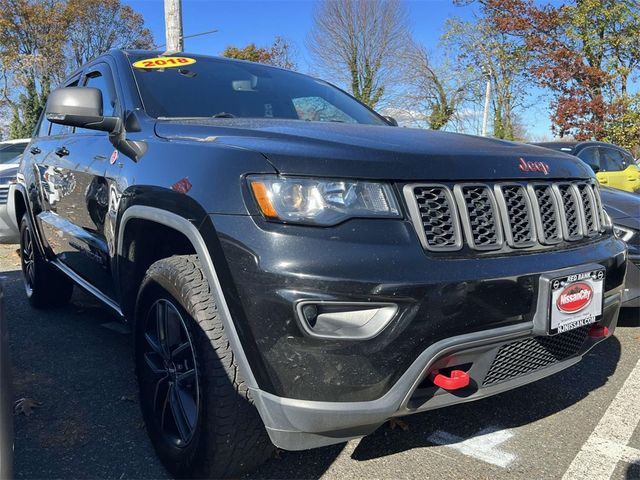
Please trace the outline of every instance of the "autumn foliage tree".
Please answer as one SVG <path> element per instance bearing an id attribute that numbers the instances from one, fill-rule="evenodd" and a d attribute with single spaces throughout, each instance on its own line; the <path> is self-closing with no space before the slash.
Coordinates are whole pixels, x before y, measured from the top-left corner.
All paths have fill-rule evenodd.
<path id="1" fill-rule="evenodd" d="M 530 69 L 540 86 L 548 89 L 553 93 L 552 114 L 551 119 L 555 133 L 562 137 L 572 135 L 579 139 L 605 139 L 611 122 L 615 124 L 617 114 L 623 112 L 629 103 L 625 98 L 628 94 L 629 80 L 640 64 L 640 5 L 637 0 L 575 0 L 562 5 L 547 4 L 541 5 L 531 0 L 481 0 L 482 7 L 491 19 L 496 29 L 521 40 L 522 44 L 532 53 Z"/>
<path id="2" fill-rule="evenodd" d="M 296 68 L 296 64 L 293 56 L 293 49 L 290 43 L 282 37 L 278 36 L 270 47 L 266 48 L 262 47 L 257 47 L 255 43 L 251 43 L 242 48 L 231 46 L 226 47 L 222 54 L 225 57 L 238 59 L 266 64 L 292 70 Z"/>
<path id="3" fill-rule="evenodd" d="M 120 0 L 69 0 L 66 7 L 70 20 L 70 25 L 68 32 L 67 47 L 70 51 L 69 59 L 70 63 L 70 70 L 77 68 L 90 60 L 111 49 L 119 48 L 134 49 L 152 49 L 154 45 L 153 37 L 149 29 L 145 27 L 142 15 L 134 11 L 130 6 L 121 4 Z"/>
<path id="4" fill-rule="evenodd" d="M 31 136 L 52 87 L 58 84 L 70 70 L 74 70 L 83 63 L 113 48 L 149 48 L 154 43 L 149 30 L 145 29 L 142 17 L 127 6 L 122 6 L 119 0 L 0 0 L 0 55 L 1 73 L 0 98 L 5 111 L 9 112 L 11 120 L 8 127 L 10 138 Z"/>

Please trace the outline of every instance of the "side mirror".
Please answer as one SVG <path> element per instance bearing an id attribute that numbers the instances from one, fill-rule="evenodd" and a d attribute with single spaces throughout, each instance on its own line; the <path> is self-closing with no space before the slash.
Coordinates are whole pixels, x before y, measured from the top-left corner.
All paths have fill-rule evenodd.
<path id="1" fill-rule="evenodd" d="M 48 122 L 64 125 L 89 129 L 104 131 L 112 133 L 118 131 L 121 123 L 119 117 L 104 117 L 102 109 L 102 92 L 98 89 L 90 87 L 68 87 L 55 90 L 49 94 L 45 114 Z"/>
<path id="2" fill-rule="evenodd" d="M 590 164 L 587 165 L 596 173 L 600 172 L 600 167 L 596 165 Z"/>
<path id="3" fill-rule="evenodd" d="M 398 125 L 398 123 L 396 119 L 390 116 L 383 116 L 384 119 L 388 122 L 390 126 L 394 126 L 397 127 Z"/>

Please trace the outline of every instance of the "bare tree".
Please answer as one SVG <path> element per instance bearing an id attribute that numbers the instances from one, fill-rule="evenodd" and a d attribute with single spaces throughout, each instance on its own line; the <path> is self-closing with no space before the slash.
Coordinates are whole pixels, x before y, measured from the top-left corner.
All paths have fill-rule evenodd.
<path id="1" fill-rule="evenodd" d="M 426 49 L 419 45 L 414 45 L 408 50 L 404 63 L 405 81 L 407 89 L 403 96 L 403 107 L 406 112 L 410 112 L 418 126 L 425 126 L 438 131 L 457 119 L 456 113 L 461 104 L 466 100 L 470 85 L 474 80 L 465 69 L 455 65 L 451 67 L 445 57 L 438 66 L 432 62 Z"/>
<path id="2" fill-rule="evenodd" d="M 348 86 L 352 94 L 361 101 L 371 107 L 377 106 L 393 88 L 393 83 L 399 78 L 401 53 L 409 43 L 410 33 L 406 8 L 398 0 L 321 0 L 314 13 L 312 29 L 307 40 L 309 48 L 322 74 Z"/>

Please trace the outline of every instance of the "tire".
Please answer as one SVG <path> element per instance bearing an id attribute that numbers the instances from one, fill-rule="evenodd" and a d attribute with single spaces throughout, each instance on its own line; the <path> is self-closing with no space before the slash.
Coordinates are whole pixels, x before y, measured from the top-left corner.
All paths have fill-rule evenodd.
<path id="1" fill-rule="evenodd" d="M 20 253 L 24 287 L 30 303 L 34 308 L 43 309 L 64 306 L 68 304 L 73 293 L 74 283 L 55 267 L 47 262 L 40 252 L 35 242 L 35 236 L 26 212 L 20 223 Z"/>
<path id="2" fill-rule="evenodd" d="M 252 471 L 269 458 L 274 450 L 248 390 L 239 371 L 210 289 L 197 255 L 171 257 L 158 261 L 149 268 L 140 288 L 136 308 L 135 343 L 136 371 L 138 379 L 142 412 L 149 435 L 157 453 L 166 468 L 178 477 L 228 478 Z"/>

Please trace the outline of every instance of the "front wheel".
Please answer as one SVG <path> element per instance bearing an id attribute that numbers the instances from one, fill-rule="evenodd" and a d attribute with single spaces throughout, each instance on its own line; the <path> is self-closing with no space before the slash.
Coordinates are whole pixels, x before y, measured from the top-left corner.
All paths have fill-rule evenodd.
<path id="1" fill-rule="evenodd" d="M 149 435 L 160 458 L 170 471 L 179 476 L 215 478 L 234 477 L 254 469 L 266 460 L 274 450 L 239 371 L 206 279 L 196 256 L 176 256 L 158 261 L 151 266 L 144 279 L 139 293 L 136 310 L 136 367 L 140 391 L 141 407 Z"/>
<path id="2" fill-rule="evenodd" d="M 20 253 L 25 291 L 32 306 L 43 309 L 53 307 L 60 307 L 65 305 L 70 301 L 73 291 L 73 282 L 60 271 L 46 261 L 39 251 L 35 241 L 35 236 L 26 213 L 21 220 L 20 231 Z"/>

